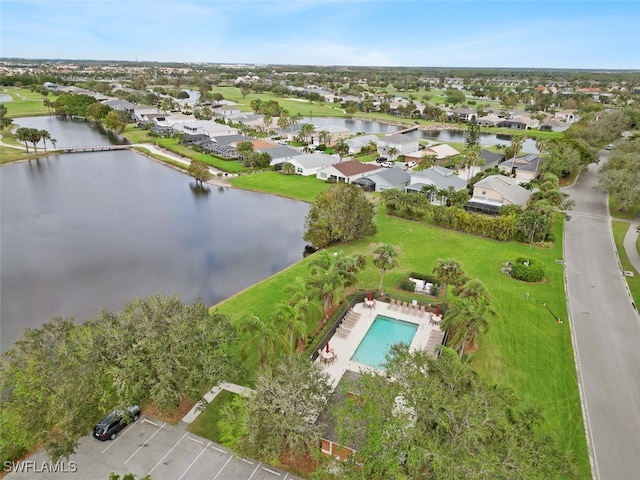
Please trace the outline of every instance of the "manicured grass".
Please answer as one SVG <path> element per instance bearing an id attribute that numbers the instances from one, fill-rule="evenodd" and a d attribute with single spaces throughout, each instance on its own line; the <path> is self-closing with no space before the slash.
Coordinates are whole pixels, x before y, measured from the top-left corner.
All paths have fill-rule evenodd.
<path id="1" fill-rule="evenodd" d="M 640 273 L 634 267 L 629 260 L 624 245 L 624 238 L 630 226 L 629 222 L 614 220 L 612 223 L 613 234 L 619 258 L 623 271 L 631 271 L 635 275 L 632 277 L 624 276 L 634 301 L 636 305 L 640 306 Z M 638 246 L 636 243 L 636 249 Z M 638 240 L 640 243 L 640 238 Z"/>
<path id="2" fill-rule="evenodd" d="M 43 102 L 44 98 L 41 94 L 32 92 L 28 89 L 11 87 L 1 88 L 0 93 L 4 93 L 10 95 L 14 101 L 2 103 L 7 107 L 7 116 L 11 118 L 45 115 L 49 113 L 48 109 L 44 106 Z M 49 94 L 49 100 L 54 101 L 56 98 Z"/>
<path id="3" fill-rule="evenodd" d="M 383 291 L 392 292 L 400 278 L 411 270 L 428 273 L 432 271 L 438 258 L 456 258 L 469 278 L 479 278 L 489 290 L 497 316 L 491 320 L 489 331 L 480 339 L 480 348 L 472 354 L 471 365 L 488 378 L 513 387 L 525 404 L 536 404 L 544 410 L 545 417 L 544 430 L 557 438 L 562 446 L 571 452 L 584 478 L 589 478 L 590 471 L 570 335 L 563 281 L 563 267 L 554 261 L 562 258 L 562 225 L 559 221 L 555 226 L 556 246 L 551 249 L 529 249 L 528 245 L 511 242 L 504 243 L 386 216 L 382 208 L 377 218 L 378 233 L 374 236 L 346 245 L 335 246 L 329 250 L 365 254 L 371 258 L 371 243 L 381 242 L 397 245 L 402 251 L 398 267 L 385 275 Z M 290 268 L 219 304 L 215 307 L 234 318 L 246 313 L 267 314 L 276 302 L 288 300 L 288 296 L 282 289 L 297 277 L 308 275 L 308 257 Z M 527 284 L 515 281 L 500 271 L 506 262 L 528 254 L 545 264 L 547 281 L 539 284 Z M 359 276 L 359 289 L 376 288 L 381 273 L 370 264 Z M 560 325 L 544 307 L 545 303 L 566 322 Z"/>
<path id="4" fill-rule="evenodd" d="M 233 173 L 238 173 L 247 171 L 248 169 L 242 165 L 236 160 L 225 160 L 209 154 L 199 153 L 186 146 L 179 144 L 178 140 L 174 138 L 154 138 L 152 142 L 153 143 L 181 156 L 191 159 L 199 160 L 213 167 L 226 172 Z"/>
<path id="5" fill-rule="evenodd" d="M 312 202 L 319 193 L 329 188 L 329 184 L 315 178 L 315 176 L 305 177 L 297 175 L 285 175 L 278 172 L 268 171 L 244 175 L 229 179 L 230 183 L 235 187 L 262 192 L 305 201 Z"/>
<path id="6" fill-rule="evenodd" d="M 186 428 L 190 432 L 218 443 L 221 443 L 220 432 L 217 424 L 219 420 L 219 412 L 224 406 L 231 403 L 237 394 L 223 389 L 205 408 L 195 420 Z"/>

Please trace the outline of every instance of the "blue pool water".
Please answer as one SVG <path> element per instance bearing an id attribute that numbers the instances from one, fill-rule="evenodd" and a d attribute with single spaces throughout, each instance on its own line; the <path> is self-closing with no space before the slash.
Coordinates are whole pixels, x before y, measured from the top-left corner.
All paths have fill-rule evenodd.
<path id="1" fill-rule="evenodd" d="M 381 315 L 377 315 L 372 324 L 357 348 L 351 360 L 373 367 L 378 367 L 385 361 L 385 356 L 393 344 L 400 343 L 404 343 L 410 346 L 419 325 L 413 323 L 402 321 Z"/>

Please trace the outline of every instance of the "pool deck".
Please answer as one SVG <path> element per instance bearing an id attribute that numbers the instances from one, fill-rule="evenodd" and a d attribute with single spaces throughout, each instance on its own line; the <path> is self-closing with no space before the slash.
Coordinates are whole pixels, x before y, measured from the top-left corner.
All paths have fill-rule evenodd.
<path id="1" fill-rule="evenodd" d="M 335 352 L 338 358 L 332 363 L 328 364 L 322 363 L 320 357 L 316 360 L 330 376 L 330 380 L 334 389 L 347 369 L 357 372 L 374 370 L 372 367 L 350 360 L 377 315 L 381 315 L 416 324 L 418 328 L 410 346 L 411 351 L 426 348 L 433 331 L 438 339 L 443 337 L 439 326 L 429 324 L 430 315 L 428 313 L 421 317 L 415 313 L 404 312 L 398 307 L 392 308 L 388 303 L 377 301 L 374 309 L 366 308 L 362 302 L 357 304 L 353 307 L 353 312 L 361 315 L 346 338 L 341 337 L 335 334 L 329 342 L 331 347 Z"/>

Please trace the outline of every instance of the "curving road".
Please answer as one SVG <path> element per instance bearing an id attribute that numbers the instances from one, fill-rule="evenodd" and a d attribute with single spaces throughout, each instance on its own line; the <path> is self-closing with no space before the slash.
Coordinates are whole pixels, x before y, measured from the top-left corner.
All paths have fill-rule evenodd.
<path id="1" fill-rule="evenodd" d="M 640 478 L 640 318 L 632 303 L 617 257 L 610 224 L 606 192 L 598 187 L 596 164 L 591 164 L 586 172 L 580 176 L 575 185 L 564 190 L 576 203 L 565 226 L 564 247 L 566 288 L 580 388 L 594 480 L 628 480 Z M 601 157 L 606 161 L 609 152 L 602 152 Z"/>

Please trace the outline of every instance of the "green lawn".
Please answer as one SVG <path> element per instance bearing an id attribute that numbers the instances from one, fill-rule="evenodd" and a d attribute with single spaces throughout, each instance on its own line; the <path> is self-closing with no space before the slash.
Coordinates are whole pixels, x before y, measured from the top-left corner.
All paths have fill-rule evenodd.
<path id="1" fill-rule="evenodd" d="M 624 247 L 624 238 L 630 226 L 629 222 L 614 220 L 612 223 L 613 234 L 620 262 L 623 270 L 633 272 L 633 277 L 625 276 L 626 281 L 635 303 L 635 304 L 640 306 L 640 273 L 634 267 L 629 260 Z M 640 242 L 640 237 L 637 241 Z"/>
<path id="2" fill-rule="evenodd" d="M 0 90 L 0 93 L 4 93 L 10 95 L 14 101 L 2 103 L 7 107 L 7 116 L 12 118 L 45 115 L 49 113 L 47 108 L 43 103 L 44 97 L 38 93 L 31 92 L 30 89 L 10 87 L 5 87 Z M 54 95 L 48 95 L 51 101 L 55 100 Z"/>
<path id="3" fill-rule="evenodd" d="M 556 245 L 553 249 L 531 249 L 531 255 L 546 265 L 546 281 L 539 284 L 527 284 L 513 280 L 500 271 L 506 262 L 530 253 L 529 245 L 512 242 L 504 243 L 433 227 L 425 223 L 412 222 L 384 215 L 382 209 L 377 218 L 378 232 L 375 236 L 346 245 L 336 246 L 329 250 L 371 255 L 371 243 L 382 242 L 397 245 L 402 251 L 398 268 L 386 274 L 383 288 L 384 292 L 392 292 L 399 279 L 410 270 L 431 273 L 438 258 L 454 258 L 462 264 L 463 269 L 470 278 L 478 278 L 485 284 L 492 296 L 492 304 L 498 314 L 491 322 L 489 331 L 481 338 L 480 347 L 472 356 L 472 365 L 480 372 L 499 383 L 511 385 L 526 404 L 534 403 L 545 409 L 545 431 L 557 438 L 563 446 L 572 452 L 583 478 L 589 478 L 590 470 L 576 376 L 563 282 L 563 267 L 554 261 L 562 258 L 562 223 L 558 222 L 555 229 Z M 219 304 L 215 308 L 235 319 L 246 313 L 266 314 L 278 302 L 288 298 L 282 289 L 297 277 L 307 275 L 310 258 L 306 258 L 286 270 Z M 359 276 L 359 289 L 377 288 L 380 275 L 371 263 Z M 545 308 L 544 303 L 566 322 L 559 324 Z"/>
<path id="4" fill-rule="evenodd" d="M 239 188 L 258 191 L 301 200 L 309 202 L 312 202 L 319 193 L 326 190 L 329 186 L 326 182 L 319 180 L 314 176 L 306 177 L 298 175 L 285 175 L 278 172 L 269 171 L 265 171 L 234 177 L 229 180 L 232 185 Z"/>
<path id="5" fill-rule="evenodd" d="M 187 428 L 188 431 L 195 434 L 221 444 L 220 433 L 217 423 L 219 420 L 219 412 L 224 406 L 232 402 L 234 398 L 237 394 L 226 390 L 222 390 L 212 401 Z"/>

